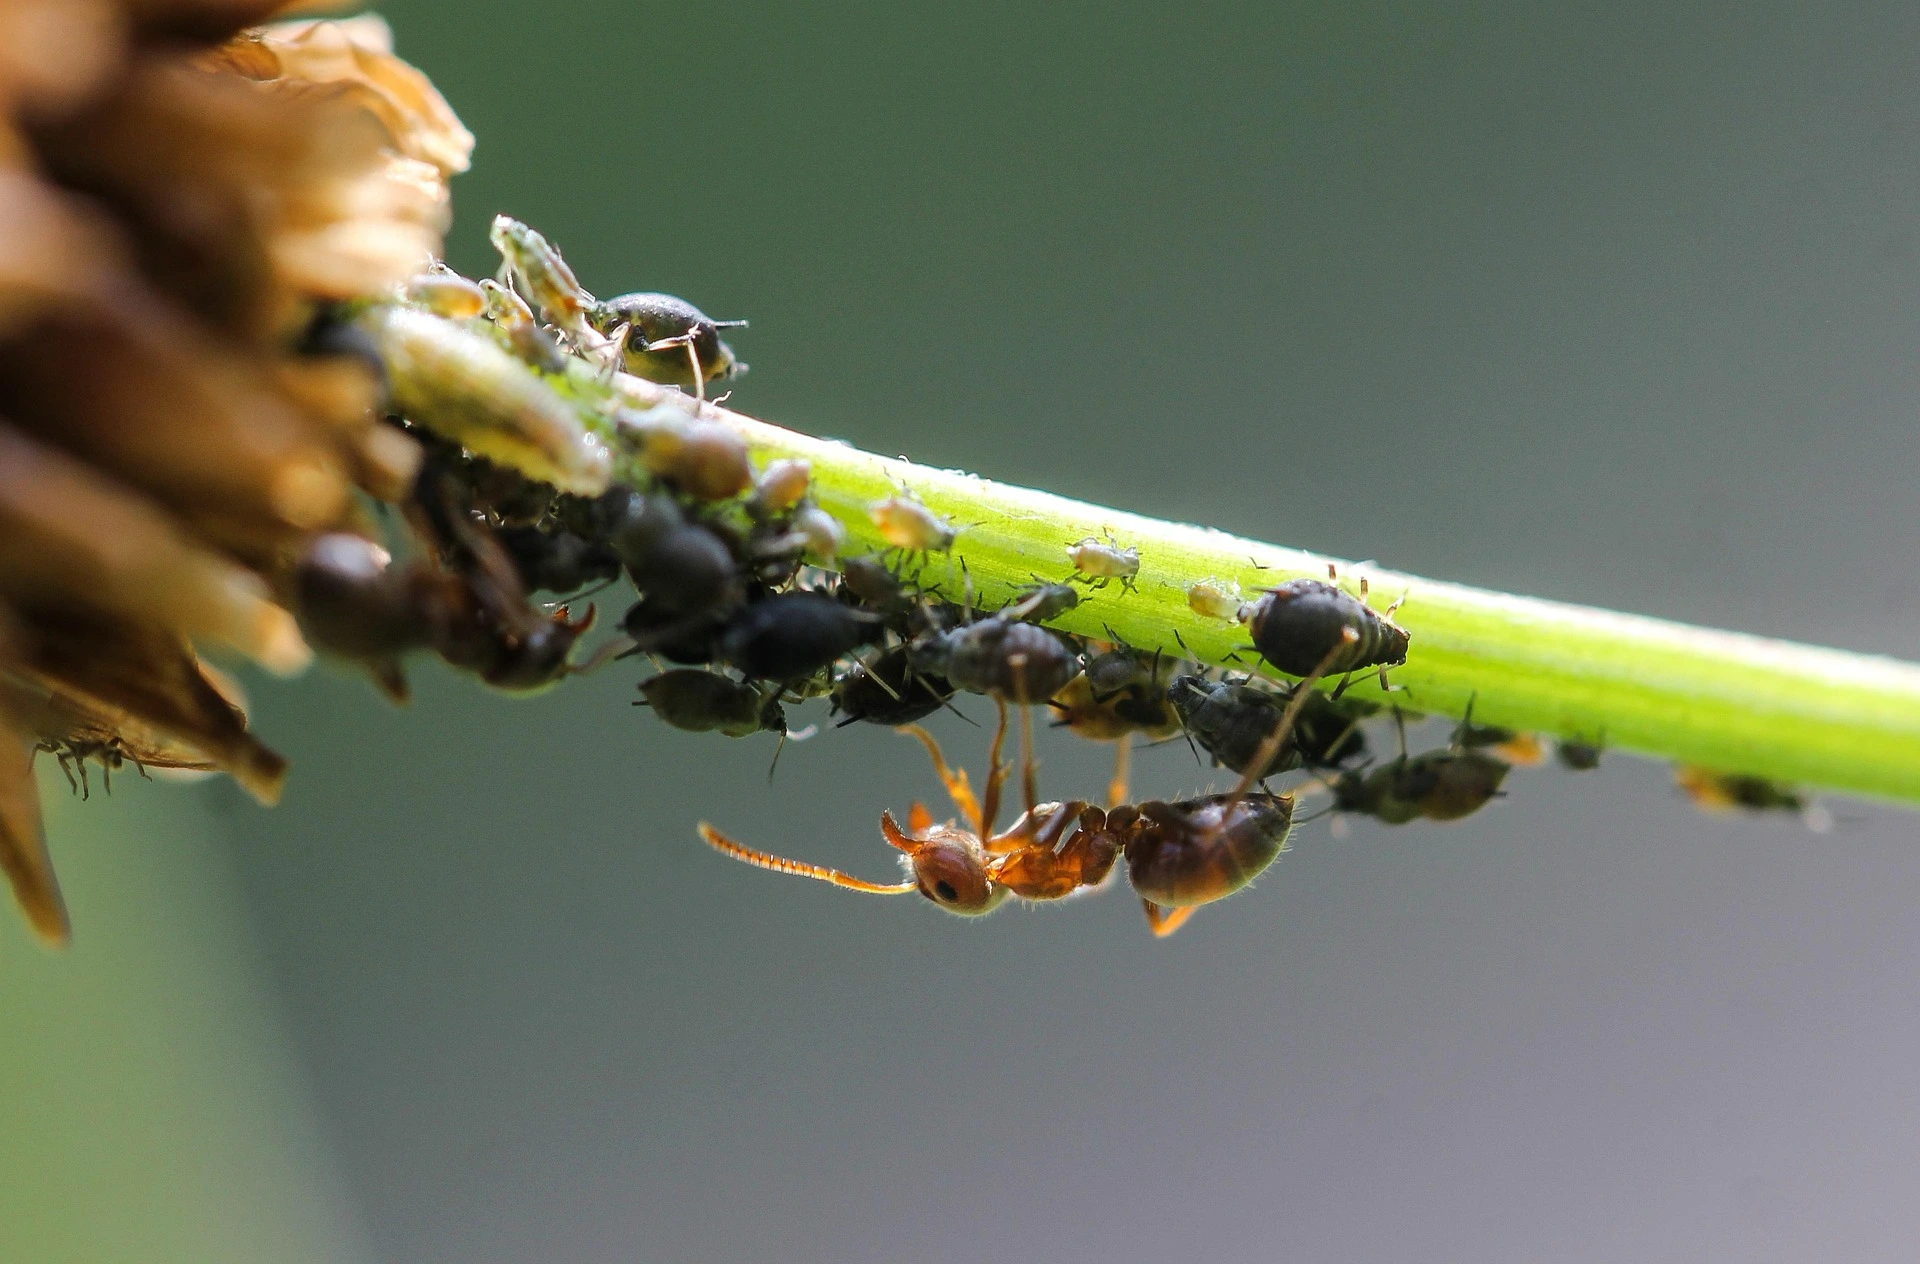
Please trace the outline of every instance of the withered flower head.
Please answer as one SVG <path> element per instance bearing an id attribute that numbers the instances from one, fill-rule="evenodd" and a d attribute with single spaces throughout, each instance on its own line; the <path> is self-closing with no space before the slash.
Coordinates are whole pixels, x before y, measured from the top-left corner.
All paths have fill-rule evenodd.
<path id="1" fill-rule="evenodd" d="M 450 214 L 446 178 L 466 167 L 473 140 L 426 78 L 396 57 L 380 20 L 301 21 L 245 30 L 285 6 L 265 0 L 0 0 L 0 864 L 32 926 L 49 944 L 65 941 L 68 921 L 45 849 L 29 760 L 44 751 L 69 771 L 151 765 L 222 770 L 266 803 L 278 797 L 285 762 L 254 738 L 230 686 L 198 657 L 203 648 L 232 651 L 285 674 L 311 657 L 282 599 L 294 559 L 321 534 L 362 528 L 361 492 L 391 500 L 410 485 L 421 455 L 409 438 L 379 419 L 377 367 L 352 355 L 317 354 L 313 330 L 332 304 L 380 296 L 436 255 Z"/>

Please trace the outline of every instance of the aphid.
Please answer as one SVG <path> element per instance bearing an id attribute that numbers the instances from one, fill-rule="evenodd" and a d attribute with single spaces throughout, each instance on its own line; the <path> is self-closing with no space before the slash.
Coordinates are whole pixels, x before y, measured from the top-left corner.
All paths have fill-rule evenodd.
<path id="1" fill-rule="evenodd" d="M 1738 809 L 1756 812 L 1776 811 L 1805 814 L 1810 806 L 1807 798 L 1793 787 L 1758 776 L 1723 772 L 1695 765 L 1677 765 L 1675 771 L 1676 784 L 1696 806 L 1708 811 L 1730 811 Z"/>
<path id="2" fill-rule="evenodd" d="M 608 545 L 564 529 L 546 530 L 530 526 L 501 527 L 496 535 L 529 590 L 562 593 L 574 592 L 588 585 L 618 578 L 622 565 L 619 558 Z"/>
<path id="3" fill-rule="evenodd" d="M 952 684 L 940 676 L 913 670 L 907 646 L 897 646 L 878 655 L 856 662 L 837 680 L 832 691 L 832 710 L 843 717 L 840 726 L 860 721 L 896 727 L 922 719 L 948 703 L 954 692 Z"/>
<path id="4" fill-rule="evenodd" d="M 1081 598 L 1076 590 L 1065 584 L 1041 584 L 1020 593 L 1014 602 L 999 612 L 1004 617 L 1028 622 L 1043 623 L 1053 620 L 1077 607 Z"/>
<path id="5" fill-rule="evenodd" d="M 1109 532 L 1104 539 L 1090 536 L 1067 546 L 1066 551 L 1076 570 L 1075 579 L 1085 581 L 1090 588 L 1100 588 L 1117 579 L 1125 590 L 1133 591 L 1140 566 L 1140 554 L 1136 547 L 1120 547 Z"/>
<path id="6" fill-rule="evenodd" d="M 1168 685 L 1174 677 L 1174 662 L 1124 647 L 1110 650 L 1087 661 L 1083 673 L 1070 680 L 1048 701 L 1060 724 L 1089 741 L 1116 741 L 1138 732 L 1155 741 L 1178 733 L 1182 722 L 1168 695 Z M 1272 730 L 1270 723 L 1261 737 Z"/>
<path id="7" fill-rule="evenodd" d="M 661 610 L 696 622 L 724 615 L 745 598 L 737 570 L 737 562 L 726 541 L 703 524 L 689 521 L 676 503 L 666 495 L 646 495 L 630 493 L 607 537 L 609 546 L 621 560 L 638 590 Z"/>
<path id="8" fill-rule="evenodd" d="M 1398 601 L 1383 615 L 1365 604 L 1366 580 L 1361 579 L 1361 597 L 1352 596 L 1331 583 L 1313 579 L 1295 579 L 1270 589 L 1244 612 L 1256 649 L 1264 660 L 1286 675 L 1304 676 L 1337 648 L 1332 673 L 1346 675 L 1371 667 L 1381 667 L 1384 689 L 1384 668 L 1405 663 L 1410 634 L 1390 620 Z M 1334 696 L 1344 691 L 1345 681 Z"/>
<path id="9" fill-rule="evenodd" d="M 460 320 L 478 317 L 485 312 L 488 302 L 487 294 L 472 281 L 448 271 L 431 271 L 418 274 L 406 283 L 403 293 L 405 300 L 443 318 Z"/>
<path id="10" fill-rule="evenodd" d="M 869 554 L 845 559 L 841 566 L 839 584 L 842 591 L 850 595 L 861 605 L 884 614 L 891 613 L 911 603 L 911 598 L 899 576 L 877 556 Z"/>
<path id="11" fill-rule="evenodd" d="M 1202 617 L 1231 622 L 1238 620 L 1244 603 L 1237 581 L 1208 578 L 1190 583 L 1186 590 L 1189 608 Z"/>
<path id="12" fill-rule="evenodd" d="M 869 516 L 884 541 L 891 547 L 910 552 L 942 552 L 949 549 L 957 536 L 957 529 L 909 494 L 900 494 L 874 502 L 868 507 Z"/>
<path id="13" fill-rule="evenodd" d="M 943 675 L 959 689 L 1024 704 L 1038 704 L 1055 695 L 1081 669 L 1078 654 L 1055 634 L 1035 625 L 994 615 L 942 633 L 935 633 L 915 643 L 911 651 L 917 668 Z"/>
<path id="14" fill-rule="evenodd" d="M 1601 761 L 1602 747 L 1599 743 L 1576 739 L 1564 739 L 1556 742 L 1554 754 L 1557 760 L 1566 768 L 1573 771 L 1588 771 L 1597 769 Z"/>
<path id="15" fill-rule="evenodd" d="M 811 676 L 860 646 L 871 643 L 884 633 L 878 616 L 849 607 L 822 593 L 790 590 L 744 607 L 729 621 L 718 642 L 721 659 L 752 679 L 787 680 Z"/>
<path id="16" fill-rule="evenodd" d="M 528 297 L 548 322 L 569 336 L 577 346 L 583 346 L 588 329 L 586 315 L 595 303 L 591 295 L 582 287 L 560 253 L 543 235 L 525 224 L 503 214 L 495 217 L 490 228 L 489 239 L 503 258 L 504 268 L 519 279 Z"/>
<path id="17" fill-rule="evenodd" d="M 1374 708 L 1336 700 L 1318 691 L 1276 693 L 1245 682 L 1215 681 L 1201 675 L 1176 676 L 1167 691 L 1187 733 L 1221 765 L 1245 774 L 1265 735 L 1273 729 L 1276 718 L 1291 701 L 1300 699 L 1289 742 L 1275 749 L 1258 781 L 1297 767 L 1317 770 L 1337 768 L 1364 755 L 1368 746 L 1360 724 Z"/>
<path id="18" fill-rule="evenodd" d="M 493 687 L 524 692 L 552 684 L 568 671 L 571 647 L 592 624 L 592 614 L 573 622 L 564 608 L 549 618 L 531 606 L 513 564 L 496 542 L 455 517 L 457 566 L 449 570 L 424 557 L 395 568 L 385 550 L 355 535 L 333 534 L 316 538 L 296 567 L 294 583 L 303 628 L 318 647 L 363 662 L 390 696 L 405 698 L 407 690 L 397 660 L 410 649 L 431 648 L 452 665 L 472 671 Z"/>
<path id="19" fill-rule="evenodd" d="M 752 487 L 754 478 L 745 438 L 724 422 L 691 419 L 673 406 L 663 406 L 626 420 L 622 428 L 641 440 L 641 463 L 649 473 L 671 482 L 682 492 L 699 500 L 718 501 L 731 499 Z"/>
<path id="20" fill-rule="evenodd" d="M 811 467 L 809 461 L 798 459 L 781 459 L 769 463 L 756 480 L 748 507 L 750 512 L 761 517 L 773 517 L 785 514 L 797 507 L 809 490 Z"/>
<path id="21" fill-rule="evenodd" d="M 1084 802 L 1038 804 L 1030 725 L 1024 723 L 1021 766 L 1026 810 L 1006 833 L 992 833 L 1006 770 L 1000 762 L 1008 715 L 1003 702 L 989 754 L 984 798 L 976 800 L 965 771 L 949 769 L 933 736 L 915 727 L 903 730 L 923 742 L 966 827 L 936 824 L 923 804 L 914 803 L 905 832 L 883 811 L 882 836 L 904 855 L 909 880 L 891 885 L 868 882 L 840 872 L 744 847 L 702 822 L 698 832 L 710 846 L 743 863 L 871 894 L 919 893 L 948 911 L 967 916 L 988 914 L 1010 896 L 1036 901 L 1058 899 L 1103 883 L 1121 854 L 1155 936 L 1169 936 L 1199 907 L 1244 888 L 1281 853 L 1292 821 L 1292 796 L 1251 792 L 1252 779 L 1244 777 L 1231 793 L 1169 803 L 1154 801 L 1102 810 Z M 1287 712 L 1268 740 L 1277 747 L 1285 742 L 1292 712 Z"/>
<path id="22" fill-rule="evenodd" d="M 746 320 L 715 321 L 683 299 L 661 293 L 632 293 L 609 300 L 590 311 L 588 320 L 600 334 L 620 337 L 622 367 L 626 372 L 656 383 L 680 387 L 704 399 L 707 384 L 746 373 L 748 366 L 738 361 L 729 345 L 720 337 L 719 329 L 747 327 Z"/>
<path id="23" fill-rule="evenodd" d="M 673 727 L 692 732 L 718 731 L 729 737 L 744 737 L 762 731 L 786 733 L 787 725 L 778 690 L 763 690 L 712 672 L 695 669 L 678 669 L 659 674 L 637 685 L 645 700 L 633 704 L 651 707 L 662 720 Z"/>
<path id="24" fill-rule="evenodd" d="M 1400 824 L 1419 818 L 1436 821 L 1454 821 L 1473 814 L 1501 793 L 1500 788 L 1511 767 L 1507 762 L 1461 744 L 1461 736 L 1471 728 L 1470 709 L 1449 747 L 1408 758 L 1403 747 L 1397 760 L 1364 774 L 1344 773 L 1331 784 L 1335 810 L 1369 815 L 1386 824 Z"/>
<path id="25" fill-rule="evenodd" d="M 1180 732 L 1181 720 L 1168 699 L 1167 686 L 1174 670 L 1173 663 L 1120 646 L 1088 660 L 1082 673 L 1071 680 L 1048 700 L 1058 726 L 1064 726 L 1084 739 L 1116 743 L 1114 772 L 1109 784 L 1109 803 L 1118 804 L 1124 799 L 1133 734 L 1139 733 L 1154 741 Z"/>
<path id="26" fill-rule="evenodd" d="M 820 562 L 832 562 L 843 549 L 846 542 L 846 531 L 837 520 L 816 505 L 803 505 L 793 513 L 792 529 L 806 538 L 808 553 Z"/>
<path id="27" fill-rule="evenodd" d="M 698 611 L 692 613 L 671 609 L 655 597 L 644 597 L 627 610 L 622 620 L 622 629 L 633 643 L 631 652 L 649 654 L 680 665 L 699 666 L 715 662 L 719 655 L 719 638 L 726 625 L 723 618 L 710 612 Z"/>
<path id="28" fill-rule="evenodd" d="M 524 300 L 512 290 L 492 280 L 483 280 L 478 284 L 486 300 L 485 315 L 511 353 L 527 365 L 548 373 L 562 373 L 568 361 L 552 338 L 541 326 Z"/>
<path id="29" fill-rule="evenodd" d="M 1496 726 L 1473 724 L 1464 722 L 1456 732 L 1455 742 L 1465 749 L 1485 749 L 1512 765 L 1533 767 L 1540 764 L 1545 758 L 1545 748 L 1537 735 Z"/>

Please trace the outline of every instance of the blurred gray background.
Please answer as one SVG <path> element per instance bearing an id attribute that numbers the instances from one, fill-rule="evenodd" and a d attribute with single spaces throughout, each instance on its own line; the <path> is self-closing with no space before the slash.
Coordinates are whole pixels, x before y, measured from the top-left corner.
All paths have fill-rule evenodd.
<path id="1" fill-rule="evenodd" d="M 882 730 L 843 730 L 788 749 L 770 787 L 771 743 L 677 734 L 628 706 L 638 671 L 615 669 L 530 702 L 496 698 L 423 665 L 406 712 L 338 672 L 254 689 L 258 725 L 296 761 L 286 805 L 265 814 L 218 786 L 194 792 L 237 873 L 261 973 L 371 1256 L 386 1261 L 1863 1260 L 1911 1258 L 1920 1167 L 1920 836 L 1914 816 L 1842 802 L 1836 832 L 1696 814 L 1658 767 L 1616 757 L 1597 774 L 1516 773 L 1512 798 L 1457 826 L 1307 828 L 1264 882 L 1155 943 L 1124 892 L 964 924 L 913 900 L 869 900 L 725 863 L 693 837 L 704 817 L 751 843 L 885 878 L 877 814 L 939 791 L 916 747 Z M 1919 658 L 1920 11 L 1910 4 L 1328 5 L 394 3 L 383 12 L 481 140 L 474 172 L 456 184 L 455 266 L 490 271 L 485 223 L 505 210 L 545 230 L 595 291 L 661 288 L 751 322 L 737 407 L 873 448 L 1442 578 Z M 1042 788 L 1085 793 L 1105 778 L 1106 748 L 1049 740 Z M 1208 784 L 1182 744 L 1142 755 L 1138 788 L 1164 795 Z M 977 768 L 984 735 L 952 721 L 939 730 Z"/>

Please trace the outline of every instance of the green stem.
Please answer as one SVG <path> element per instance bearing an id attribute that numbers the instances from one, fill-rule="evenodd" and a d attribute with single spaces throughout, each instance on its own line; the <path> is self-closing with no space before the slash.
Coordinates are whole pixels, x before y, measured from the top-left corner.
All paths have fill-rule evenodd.
<path id="1" fill-rule="evenodd" d="M 1140 552 L 1140 569 L 1132 592 L 1109 584 L 1054 623 L 1065 630 L 1098 637 L 1110 632 L 1134 646 L 1258 671 L 1245 628 L 1189 609 L 1187 586 L 1203 578 L 1237 582 L 1246 593 L 1297 576 L 1326 577 L 1330 563 L 1351 591 L 1364 575 L 1376 609 L 1404 596 L 1395 618 L 1412 636 L 1408 662 L 1390 673 L 1397 703 L 1424 712 L 1459 716 L 1471 701 L 1475 721 L 1589 741 L 1654 757 L 1890 800 L 1920 803 L 1920 665 L 1460 586 L 1161 520 L 865 452 L 705 405 L 701 415 L 737 426 L 758 459 L 801 458 L 812 463 L 814 499 L 846 527 L 854 550 L 885 547 L 866 511 L 874 501 L 908 491 L 959 529 L 951 551 L 928 559 L 925 581 L 957 595 L 963 570 L 980 605 L 993 609 L 1025 586 L 1069 577 L 1068 543 L 1108 534 Z M 634 408 L 693 407 L 677 392 L 622 375 L 612 381 L 576 360 L 564 375 L 546 379 L 612 451 L 615 478 L 645 481 L 620 416 Z M 1354 690 L 1379 696 L 1370 679 Z"/>

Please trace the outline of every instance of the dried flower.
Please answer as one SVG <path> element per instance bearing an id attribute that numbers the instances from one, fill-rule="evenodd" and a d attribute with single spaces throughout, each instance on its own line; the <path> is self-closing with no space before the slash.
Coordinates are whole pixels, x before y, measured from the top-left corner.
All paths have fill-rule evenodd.
<path id="1" fill-rule="evenodd" d="M 65 940 L 68 922 L 42 837 L 30 756 L 47 751 L 69 771 L 146 764 L 222 770 L 266 803 L 277 798 L 286 765 L 251 734 L 233 689 L 197 656 L 195 646 L 232 649 L 279 673 L 297 670 L 311 657 L 283 600 L 294 559 L 322 533 L 363 529 L 362 495 L 396 499 L 410 488 L 421 454 L 412 440 L 380 419 L 377 366 L 326 339 L 328 304 L 382 296 L 437 255 L 450 214 L 446 178 L 466 167 L 473 140 L 424 76 L 392 55 L 390 32 L 378 19 L 291 22 L 246 31 L 284 5 L 267 0 L 0 0 L 0 864 L 33 928 L 49 944 Z"/>

